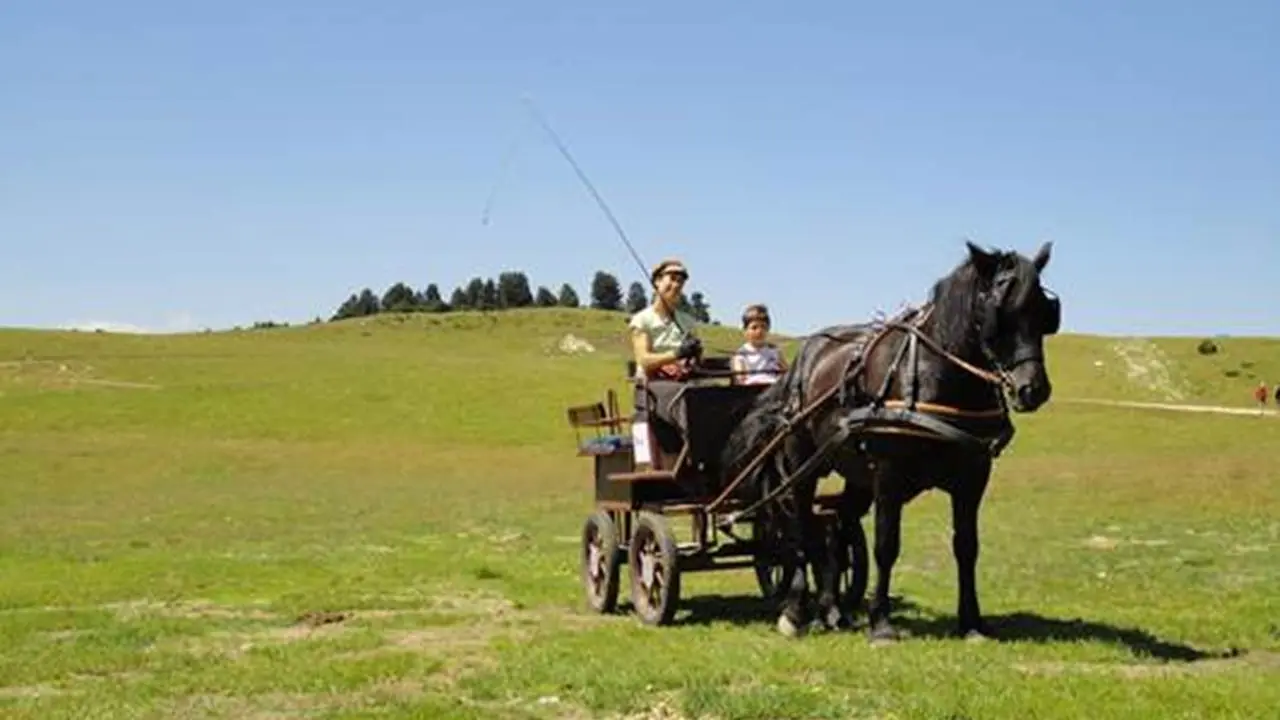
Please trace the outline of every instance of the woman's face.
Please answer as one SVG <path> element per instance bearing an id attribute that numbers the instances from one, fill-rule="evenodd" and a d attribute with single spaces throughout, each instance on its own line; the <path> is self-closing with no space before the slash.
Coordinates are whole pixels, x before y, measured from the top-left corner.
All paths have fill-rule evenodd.
<path id="1" fill-rule="evenodd" d="M 656 288 L 661 297 L 666 301 L 674 308 L 677 303 L 687 277 L 685 273 L 681 271 L 668 271 L 659 276 L 656 284 Z"/>

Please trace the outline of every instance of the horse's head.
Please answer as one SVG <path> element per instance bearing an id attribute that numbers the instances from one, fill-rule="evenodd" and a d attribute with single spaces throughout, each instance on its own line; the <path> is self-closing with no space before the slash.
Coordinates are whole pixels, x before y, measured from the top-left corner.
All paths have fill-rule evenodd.
<path id="1" fill-rule="evenodd" d="M 1044 361 L 1043 338 L 1058 332 L 1060 321 L 1060 304 L 1057 296 L 1048 294 L 1041 284 L 1040 275 L 1050 260 L 1052 244 L 1045 242 L 1031 259 L 1016 252 L 993 252 L 984 250 L 967 242 L 971 265 L 977 273 L 980 289 L 976 301 L 978 334 L 982 352 L 1008 384 L 1012 408 L 1017 412 L 1033 412 L 1049 400 L 1052 389 Z"/>

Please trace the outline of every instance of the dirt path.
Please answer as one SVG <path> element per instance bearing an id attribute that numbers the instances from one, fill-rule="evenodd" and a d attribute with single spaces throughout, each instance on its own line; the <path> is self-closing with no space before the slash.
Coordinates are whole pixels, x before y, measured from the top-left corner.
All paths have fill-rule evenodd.
<path id="1" fill-rule="evenodd" d="M 1080 404 L 1088 404 L 1176 411 L 1275 417 L 1280 416 L 1280 411 L 1272 409 L 1266 409 L 1212 405 L 1179 404 L 1171 403 L 1128 401 L 1077 398 L 1070 398 L 1062 401 Z"/>

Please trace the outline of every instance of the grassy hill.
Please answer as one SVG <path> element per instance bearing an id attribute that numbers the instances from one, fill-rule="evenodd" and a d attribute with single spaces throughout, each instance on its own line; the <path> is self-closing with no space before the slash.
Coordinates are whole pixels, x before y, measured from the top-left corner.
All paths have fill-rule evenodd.
<path id="1" fill-rule="evenodd" d="M 1019 434 L 999 465 L 984 511 L 979 586 L 984 609 L 1008 641 L 974 646 L 945 637 L 956 597 L 946 498 L 929 494 L 908 508 L 893 594 L 905 596 L 900 622 L 917 636 L 892 650 L 872 650 L 860 632 L 782 640 L 747 571 L 685 577 L 684 610 L 675 627 L 647 630 L 627 616 L 597 617 L 582 612 L 577 537 L 591 502 L 589 465 L 575 457 L 563 409 L 624 388 L 624 316 L 593 311 L 541 310 L 480 314 L 389 316 L 304 327 L 161 336 L 0 330 L 0 712 L 15 718 L 85 717 L 108 709 L 133 717 L 364 717 L 582 717 L 632 713 L 634 718 L 940 717 L 1262 716 L 1280 702 L 1276 512 L 1280 490 L 1272 472 L 1275 420 L 1077 405 L 1071 399 L 1145 400 L 1247 406 L 1257 380 L 1280 381 L 1280 340 L 1223 338 L 1217 355 L 1199 356 L 1196 338 L 1054 337 L 1047 347 L 1056 400 L 1039 414 L 1018 419 Z M 726 351 L 740 342 L 733 328 L 711 328 L 706 344 Z M 1232 660 L 1213 655 L 1233 646 L 1249 651 Z M 567 335 L 591 344 L 574 352 Z"/>

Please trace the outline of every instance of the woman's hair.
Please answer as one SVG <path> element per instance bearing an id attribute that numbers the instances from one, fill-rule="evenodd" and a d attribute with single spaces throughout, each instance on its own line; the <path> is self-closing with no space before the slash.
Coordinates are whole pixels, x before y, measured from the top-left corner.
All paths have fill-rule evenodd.
<path id="1" fill-rule="evenodd" d="M 745 329 L 752 321 L 762 321 L 767 326 L 771 324 L 768 307 L 764 304 L 752 304 L 745 309 L 742 316 L 742 327 Z"/>

